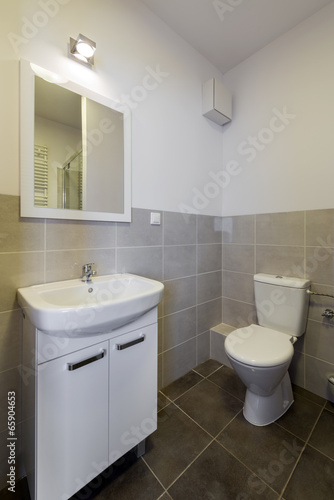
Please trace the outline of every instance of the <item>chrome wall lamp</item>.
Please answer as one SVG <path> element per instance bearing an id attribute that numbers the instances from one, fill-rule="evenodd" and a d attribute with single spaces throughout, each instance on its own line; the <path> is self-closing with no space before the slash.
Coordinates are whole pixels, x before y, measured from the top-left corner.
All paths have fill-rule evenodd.
<path id="1" fill-rule="evenodd" d="M 85 36 L 81 34 L 79 34 L 76 40 L 70 37 L 69 51 L 69 55 L 73 58 L 88 65 L 93 66 L 94 64 L 94 55 L 96 48 L 96 43 Z"/>

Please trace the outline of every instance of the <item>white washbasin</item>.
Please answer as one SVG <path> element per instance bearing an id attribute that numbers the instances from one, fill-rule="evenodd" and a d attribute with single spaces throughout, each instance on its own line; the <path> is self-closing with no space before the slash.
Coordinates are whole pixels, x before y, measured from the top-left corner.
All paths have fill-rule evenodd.
<path id="1" fill-rule="evenodd" d="M 109 332 L 134 320 L 158 305 L 162 298 L 164 286 L 161 282 L 130 274 L 116 274 L 96 277 L 89 283 L 85 283 L 78 279 L 32 286 L 18 289 L 17 295 L 19 304 L 27 315 L 33 325 L 39 330 L 53 335 L 75 337 Z"/>

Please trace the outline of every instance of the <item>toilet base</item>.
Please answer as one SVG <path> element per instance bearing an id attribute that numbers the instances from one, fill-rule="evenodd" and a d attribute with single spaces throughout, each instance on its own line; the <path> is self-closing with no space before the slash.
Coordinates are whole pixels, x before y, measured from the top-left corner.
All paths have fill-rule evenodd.
<path id="1" fill-rule="evenodd" d="M 263 426 L 268 425 L 274 422 L 284 414 L 290 407 L 294 401 L 290 378 L 288 372 L 287 372 L 279 386 L 275 389 L 274 393 L 269 396 L 260 396 L 247 389 L 243 413 L 246 420 L 252 424 L 258 426 Z"/>

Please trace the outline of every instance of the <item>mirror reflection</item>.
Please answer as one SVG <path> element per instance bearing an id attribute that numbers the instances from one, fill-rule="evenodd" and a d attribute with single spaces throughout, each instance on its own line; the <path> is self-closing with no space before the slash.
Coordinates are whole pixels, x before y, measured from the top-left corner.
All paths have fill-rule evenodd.
<path id="1" fill-rule="evenodd" d="M 34 206 L 70 210 L 124 213 L 124 131 L 123 114 L 111 108 L 57 85 L 46 81 L 35 75 L 35 112 L 34 143 Z"/>

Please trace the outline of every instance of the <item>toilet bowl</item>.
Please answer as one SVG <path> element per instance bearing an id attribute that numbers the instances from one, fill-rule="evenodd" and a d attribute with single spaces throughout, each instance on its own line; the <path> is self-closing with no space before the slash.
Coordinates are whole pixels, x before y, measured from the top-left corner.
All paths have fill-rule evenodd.
<path id="1" fill-rule="evenodd" d="M 257 325 L 250 326 L 236 330 L 228 335 L 225 341 L 225 351 L 233 367 L 247 388 L 245 403 L 243 411 L 245 418 L 251 423 L 258 426 L 268 425 L 276 420 L 286 412 L 293 402 L 293 395 L 289 375 L 287 371 L 291 362 L 294 352 L 292 342 L 294 338 L 286 334 Z"/>
<path id="2" fill-rule="evenodd" d="M 310 282 L 304 279 L 258 274 L 254 278 L 255 300 L 259 325 L 253 324 L 249 326 L 237 329 L 229 334 L 225 341 L 225 352 L 232 366 L 247 388 L 243 412 L 246 419 L 251 423 L 258 426 L 268 425 L 282 416 L 293 403 L 293 394 L 288 370 L 294 353 L 293 345 L 299 336 L 303 335 L 305 331 L 309 296 L 307 292 Z"/>

